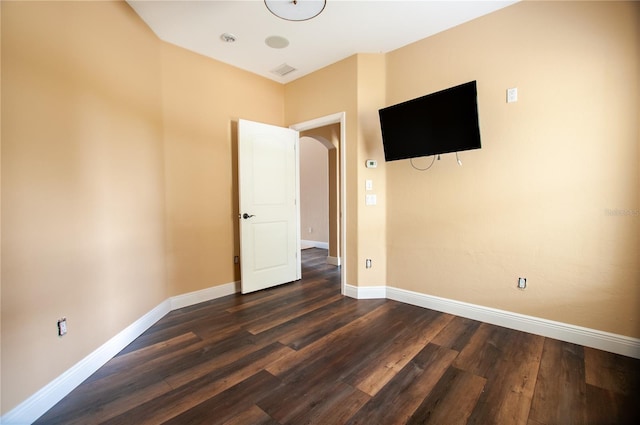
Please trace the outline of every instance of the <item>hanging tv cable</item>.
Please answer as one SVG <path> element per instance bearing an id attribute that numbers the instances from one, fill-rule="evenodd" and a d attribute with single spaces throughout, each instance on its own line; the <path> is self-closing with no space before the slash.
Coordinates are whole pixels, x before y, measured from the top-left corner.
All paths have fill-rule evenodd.
<path id="1" fill-rule="evenodd" d="M 410 163 L 413 168 L 419 171 L 424 171 L 428 170 L 433 166 L 435 162 L 436 156 L 433 156 L 433 158 L 430 165 L 425 168 L 422 168 L 416 167 L 412 160 L 415 158 L 410 158 Z M 439 155 L 438 156 L 439 158 Z"/>

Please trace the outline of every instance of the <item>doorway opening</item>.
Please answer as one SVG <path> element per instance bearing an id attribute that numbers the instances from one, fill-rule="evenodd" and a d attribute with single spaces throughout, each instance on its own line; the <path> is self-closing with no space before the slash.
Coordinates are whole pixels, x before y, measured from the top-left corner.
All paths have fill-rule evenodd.
<path id="1" fill-rule="evenodd" d="M 346 221 L 346 200 L 345 196 L 346 188 L 345 139 L 345 113 L 343 112 L 296 124 L 289 127 L 300 132 L 300 162 L 301 175 L 300 188 L 302 193 L 304 181 L 302 168 L 305 160 L 302 145 L 307 143 L 307 148 L 314 145 L 315 156 L 319 151 L 322 158 L 322 164 L 326 164 L 326 174 L 323 178 L 326 189 L 321 189 L 316 193 L 306 193 L 303 197 L 326 196 L 326 211 L 305 211 L 302 202 L 303 195 L 301 192 L 301 243 L 306 242 L 314 247 L 323 249 L 326 242 L 327 256 L 327 263 L 340 267 L 341 275 L 341 293 L 345 295 L 346 281 Z M 316 225 L 309 225 L 309 219 L 316 220 L 315 224 L 326 220 L 326 230 Z M 316 208 L 323 203 L 314 202 L 311 208 Z M 318 176 L 311 176 L 311 180 L 318 182 Z M 326 231 L 326 238 L 321 234 Z"/>
<path id="2" fill-rule="evenodd" d="M 316 248 L 328 250 L 327 263 L 340 266 L 339 251 L 339 177 L 337 147 L 339 142 L 339 125 L 335 124 L 315 130 L 310 130 L 300 134 L 299 152 L 300 168 L 300 213 L 301 249 Z M 327 136 L 319 136 L 320 132 Z"/>

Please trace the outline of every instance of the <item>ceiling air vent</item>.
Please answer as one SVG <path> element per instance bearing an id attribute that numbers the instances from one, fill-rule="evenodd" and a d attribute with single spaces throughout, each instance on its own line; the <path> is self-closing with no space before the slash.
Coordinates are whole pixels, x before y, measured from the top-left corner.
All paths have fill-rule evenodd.
<path id="1" fill-rule="evenodd" d="M 280 76 L 283 77 L 292 72 L 296 71 L 297 69 L 285 63 L 270 71 L 271 72 Z"/>

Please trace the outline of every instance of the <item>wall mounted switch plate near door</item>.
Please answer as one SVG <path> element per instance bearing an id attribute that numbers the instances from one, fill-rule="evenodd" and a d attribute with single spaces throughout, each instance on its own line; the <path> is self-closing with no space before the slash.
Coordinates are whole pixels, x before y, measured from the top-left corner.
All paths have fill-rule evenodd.
<path id="1" fill-rule="evenodd" d="M 373 194 L 367 194 L 365 198 L 365 204 L 368 206 L 376 205 L 377 203 L 377 195 Z"/>

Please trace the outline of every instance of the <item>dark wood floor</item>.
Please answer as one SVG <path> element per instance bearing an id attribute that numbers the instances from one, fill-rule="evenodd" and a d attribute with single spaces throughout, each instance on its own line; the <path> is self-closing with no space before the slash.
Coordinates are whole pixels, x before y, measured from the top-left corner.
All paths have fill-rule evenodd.
<path id="1" fill-rule="evenodd" d="M 171 312 L 38 420 L 38 424 L 367 424 L 521 424 L 530 425 L 639 424 L 639 360 L 386 300 L 356 300 L 340 296 L 339 269 L 325 264 L 326 250 L 312 249 L 303 251 L 303 280 L 249 295 L 234 295 Z"/>

